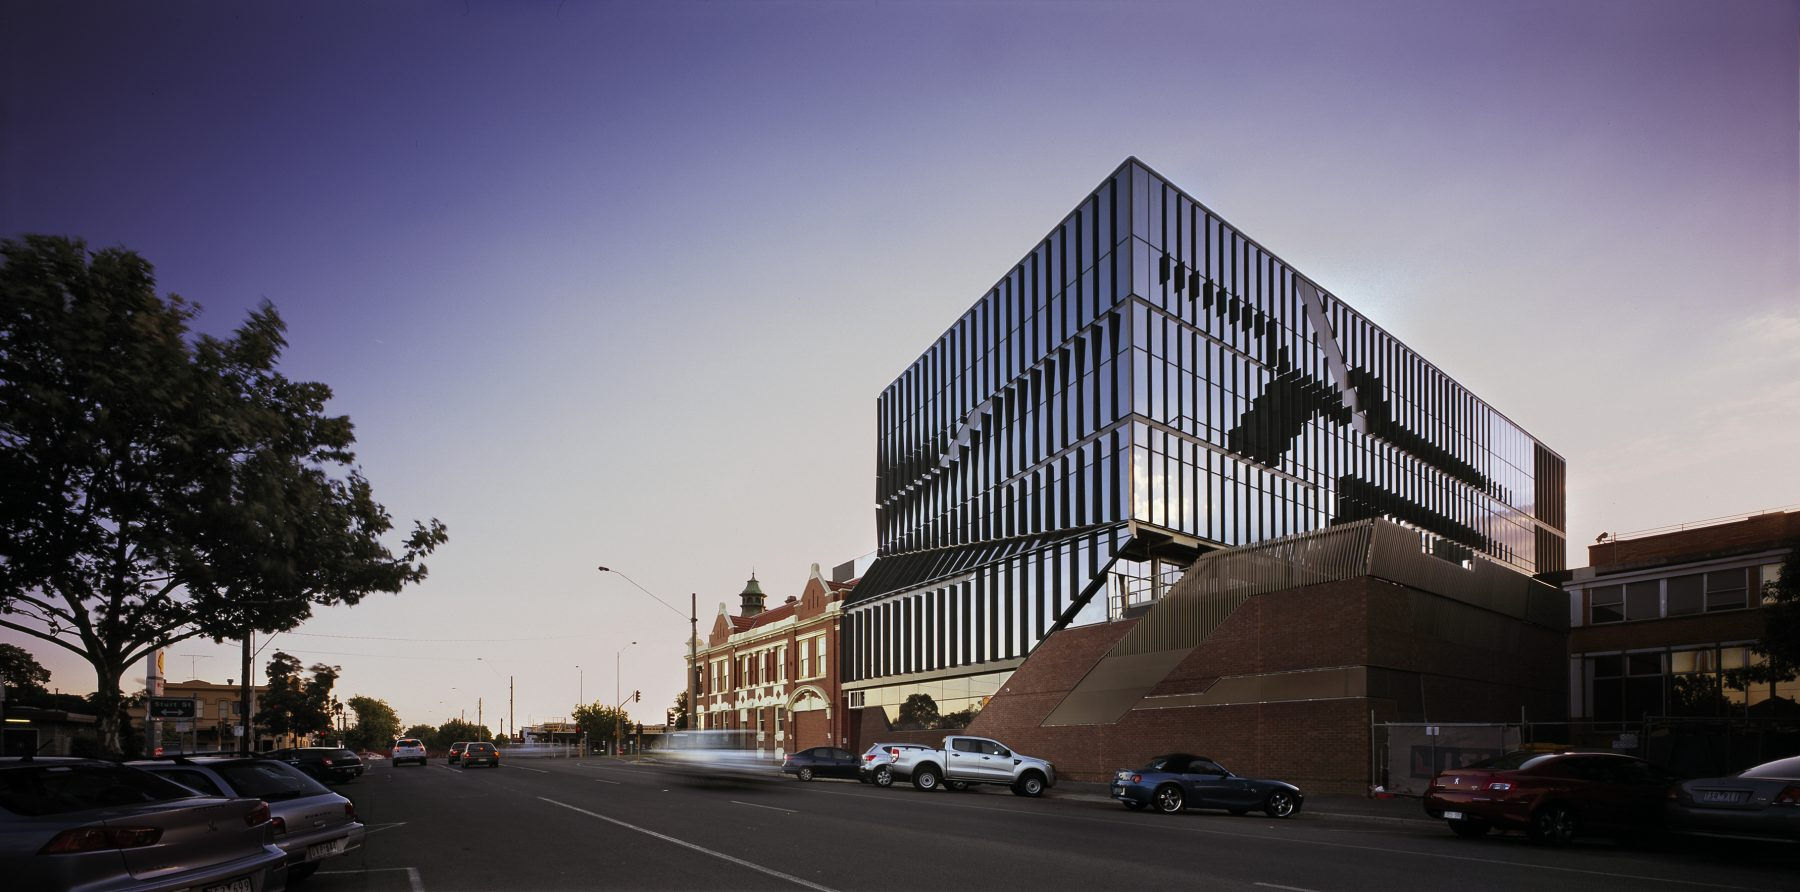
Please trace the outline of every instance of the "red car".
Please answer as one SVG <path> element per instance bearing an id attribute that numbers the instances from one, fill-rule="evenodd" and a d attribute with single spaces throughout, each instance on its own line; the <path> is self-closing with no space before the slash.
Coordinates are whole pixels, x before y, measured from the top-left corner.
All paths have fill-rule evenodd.
<path id="1" fill-rule="evenodd" d="M 1556 845 L 1565 844 L 1578 835 L 1606 835 L 1626 839 L 1660 832 L 1664 801 L 1670 787 L 1679 780 L 1675 775 L 1644 760 L 1624 755 L 1599 752 L 1516 752 L 1435 775 L 1423 801 L 1428 815 L 1445 820 L 1459 837 L 1480 837 L 1492 829 L 1525 831 L 1534 841 Z"/>

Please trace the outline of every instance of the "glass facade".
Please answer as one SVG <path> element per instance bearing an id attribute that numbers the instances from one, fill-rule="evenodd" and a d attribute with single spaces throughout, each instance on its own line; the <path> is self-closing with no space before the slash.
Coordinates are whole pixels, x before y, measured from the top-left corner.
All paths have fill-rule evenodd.
<path id="1" fill-rule="evenodd" d="M 1563 568 L 1563 460 L 1449 377 L 1133 158 L 1103 182 L 880 395 L 877 405 L 877 559 L 855 589 L 844 629 L 846 681 L 946 672 L 1022 657 L 1055 628 L 1107 618 L 1109 597 L 1096 594 L 1133 578 L 1145 592 L 1159 590 L 1166 567 L 1150 560 L 1171 545 L 1196 551 L 1241 545 L 1373 516 L 1391 517 L 1430 532 L 1438 554 L 1456 561 L 1478 552 L 1528 574 Z"/>

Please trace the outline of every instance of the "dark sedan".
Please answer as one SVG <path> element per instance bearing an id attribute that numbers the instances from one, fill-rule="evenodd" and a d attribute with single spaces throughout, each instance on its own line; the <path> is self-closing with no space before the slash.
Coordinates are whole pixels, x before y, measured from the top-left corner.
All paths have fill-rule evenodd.
<path id="1" fill-rule="evenodd" d="M 346 783 L 364 774 L 364 766 L 359 756 L 351 750 L 333 747 L 304 747 L 272 751 L 268 756 L 295 766 L 316 779 L 326 783 Z"/>
<path id="2" fill-rule="evenodd" d="M 482 765 L 492 768 L 500 768 L 500 757 L 498 749 L 492 743 L 469 743 L 464 750 L 459 761 L 460 767 L 464 769 Z"/>
<path id="3" fill-rule="evenodd" d="M 1257 808 L 1274 818 L 1287 818 L 1299 812 L 1305 797 L 1298 787 L 1281 781 L 1252 779 L 1235 775 L 1213 760 L 1188 754 L 1178 753 L 1154 757 L 1142 768 L 1116 772 L 1110 795 L 1134 811 L 1150 805 L 1162 813 L 1175 814 L 1190 808 L 1217 808 L 1239 816 Z"/>
<path id="4" fill-rule="evenodd" d="M 1555 845 L 1566 844 L 1578 835 L 1603 834 L 1625 839 L 1656 834 L 1662 829 L 1663 801 L 1677 778 L 1669 772 L 1636 757 L 1604 752 L 1514 752 L 1465 767 L 1447 770 L 1434 777 L 1422 802 L 1427 815 L 1446 820 L 1453 832 L 1462 837 L 1479 837 L 1494 829 L 1524 830 L 1535 841 Z"/>
<path id="5" fill-rule="evenodd" d="M 1753 767 L 1731 777 L 1696 779 L 1681 783 L 1671 790 L 1666 812 L 1669 828 L 1681 832 L 1800 840 L 1800 755 Z"/>
<path id="6" fill-rule="evenodd" d="M 783 762 L 781 770 L 785 773 L 795 775 L 800 781 L 809 781 L 817 777 L 832 777 L 850 779 L 858 779 L 860 762 L 855 755 L 846 750 L 832 747 L 816 747 L 791 754 Z"/>

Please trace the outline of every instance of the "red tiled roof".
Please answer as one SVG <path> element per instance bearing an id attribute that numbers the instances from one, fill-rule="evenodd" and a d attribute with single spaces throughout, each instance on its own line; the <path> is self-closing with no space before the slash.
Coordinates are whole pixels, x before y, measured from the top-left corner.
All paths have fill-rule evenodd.
<path id="1" fill-rule="evenodd" d="M 744 620 L 745 625 L 738 627 L 739 631 L 773 623 L 793 615 L 796 603 L 789 603 L 777 608 L 771 609 Z M 734 624 L 739 618 L 734 617 Z"/>

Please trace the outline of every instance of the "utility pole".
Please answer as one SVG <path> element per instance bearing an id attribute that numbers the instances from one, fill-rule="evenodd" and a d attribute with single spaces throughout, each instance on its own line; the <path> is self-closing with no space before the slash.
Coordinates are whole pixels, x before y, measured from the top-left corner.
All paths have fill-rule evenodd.
<path id="1" fill-rule="evenodd" d="M 482 698 L 478 697 L 478 720 L 477 725 L 481 727 L 485 728 L 482 716 L 483 716 L 483 703 Z"/>
<path id="2" fill-rule="evenodd" d="M 246 623 L 242 643 L 242 659 L 239 703 L 240 715 L 239 725 L 240 729 L 239 750 L 244 751 L 252 751 L 256 749 L 251 732 L 251 671 L 252 657 L 250 629 Z"/>
<path id="3" fill-rule="evenodd" d="M 516 722 L 513 715 L 514 703 L 514 697 L 513 676 L 509 675 L 509 700 L 508 725 L 512 732 L 516 734 Z"/>

